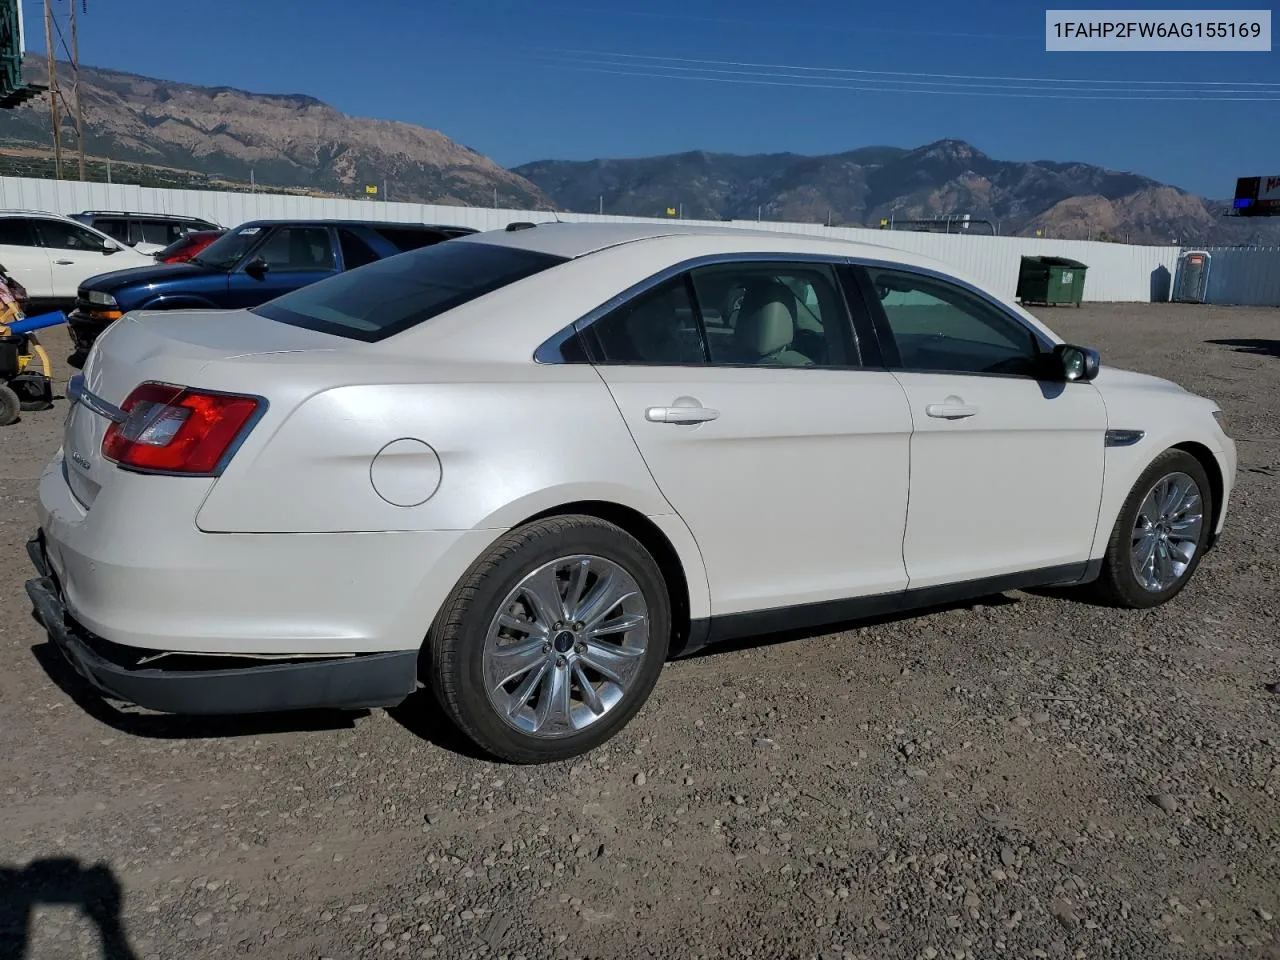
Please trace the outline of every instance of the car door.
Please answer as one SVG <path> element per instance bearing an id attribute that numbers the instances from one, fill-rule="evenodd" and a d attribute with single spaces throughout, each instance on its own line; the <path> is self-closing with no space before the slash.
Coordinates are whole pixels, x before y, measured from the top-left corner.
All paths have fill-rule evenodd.
<path id="1" fill-rule="evenodd" d="M 910 497 L 903 553 L 912 589 L 1033 571 L 1060 571 L 1068 575 L 1088 561 L 1100 507 L 1107 412 L 1100 394 L 1090 382 L 1060 383 L 1045 377 L 1044 353 L 1051 349 L 1050 341 L 1010 311 L 956 281 L 927 272 L 874 266 L 861 273 L 865 296 L 894 374 L 905 389 L 913 418 Z"/>
<path id="2" fill-rule="evenodd" d="M 102 235 L 73 222 L 48 218 L 35 218 L 33 222 L 42 245 L 46 248 L 51 266 L 52 297 L 62 300 L 73 300 L 82 282 L 93 276 L 138 265 L 137 257 L 130 252 L 128 256 L 117 256 L 126 248 L 116 247 L 109 255 L 104 247 L 109 241 Z"/>
<path id="3" fill-rule="evenodd" d="M 700 267 L 661 283 L 585 326 L 582 337 L 661 492 L 691 529 L 704 559 L 713 615 L 751 614 L 860 596 L 899 593 L 907 583 L 901 548 L 905 520 L 911 419 L 903 390 L 888 371 L 861 367 L 842 289 L 831 263 L 735 261 Z M 806 308 L 792 287 L 815 291 L 814 305 Z"/>
<path id="4" fill-rule="evenodd" d="M 32 299 L 48 299 L 53 297 L 51 266 L 49 252 L 40 243 L 30 219 L 23 217 L 0 217 L 0 263 L 12 277 L 23 285 Z"/>
<path id="5" fill-rule="evenodd" d="M 226 307 L 240 308 L 256 306 L 280 295 L 338 273 L 332 237 L 328 227 L 313 225 L 282 225 L 262 228 L 266 234 L 261 242 L 248 253 L 229 276 Z M 260 228 L 248 227 L 240 229 L 239 233 Z"/>

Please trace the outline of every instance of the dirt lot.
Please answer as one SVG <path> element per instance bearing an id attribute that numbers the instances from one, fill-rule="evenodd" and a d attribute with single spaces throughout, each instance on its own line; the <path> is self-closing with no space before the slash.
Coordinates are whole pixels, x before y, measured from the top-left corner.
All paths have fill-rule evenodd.
<path id="1" fill-rule="evenodd" d="M 65 404 L 0 431 L 0 550 L 11 572 L 0 598 L 0 958 L 100 957 L 126 958 L 571 957 L 1069 958 L 1280 957 L 1280 693 L 1276 612 L 1280 495 L 1280 310 L 1099 305 L 1044 313 L 1066 338 L 1099 346 L 1105 361 L 1169 377 L 1222 403 L 1241 454 L 1239 484 L 1225 538 L 1178 601 L 1151 613 L 1123 613 L 1025 593 L 830 635 L 722 651 L 668 666 L 651 702 L 619 739 L 583 761 L 545 768 L 509 768 L 471 757 L 426 703 L 367 715 L 193 721 L 119 710 L 93 698 L 47 645 L 22 591 L 37 472 L 56 448 Z"/>

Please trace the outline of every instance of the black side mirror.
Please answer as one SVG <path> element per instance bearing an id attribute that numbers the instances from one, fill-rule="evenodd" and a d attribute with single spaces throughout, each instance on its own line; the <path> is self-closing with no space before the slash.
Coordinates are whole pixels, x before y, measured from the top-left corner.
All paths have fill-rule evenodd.
<path id="1" fill-rule="evenodd" d="M 1091 381 L 1097 376 L 1100 368 L 1100 356 L 1096 350 L 1071 344 L 1056 344 L 1053 350 L 1054 368 L 1058 375 L 1066 382 Z"/>
<path id="2" fill-rule="evenodd" d="M 269 264 L 261 257 L 257 257 L 244 266 L 244 272 L 258 279 L 263 279 L 270 269 Z"/>

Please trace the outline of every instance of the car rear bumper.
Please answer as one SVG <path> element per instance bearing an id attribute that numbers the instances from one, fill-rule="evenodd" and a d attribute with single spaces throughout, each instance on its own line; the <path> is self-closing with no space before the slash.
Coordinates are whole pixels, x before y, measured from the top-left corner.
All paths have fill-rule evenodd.
<path id="1" fill-rule="evenodd" d="M 77 469 L 60 454 L 46 468 L 40 480 L 37 517 L 48 567 L 57 579 L 68 614 L 89 633 L 111 643 L 155 653 L 257 657 L 334 657 L 419 650 L 437 610 L 473 561 L 502 533 L 496 530 L 307 534 L 285 533 L 206 533 L 193 522 L 212 482 L 206 478 L 99 474 L 100 485 L 90 507 L 73 495 L 66 472 Z"/>
<path id="2" fill-rule="evenodd" d="M 154 658 L 155 651 L 117 645 L 91 634 L 69 614 L 59 581 L 49 561 L 43 535 L 39 533 L 28 542 L 28 554 L 39 576 L 26 581 L 26 591 L 47 634 L 79 675 L 104 695 L 163 712 L 186 714 L 237 714 L 320 708 L 350 709 L 393 706 L 403 701 L 417 686 L 417 651 L 411 650 L 314 659 L 270 660 L 239 666 L 250 658 L 184 654 L 173 655 L 183 668 L 170 669 L 145 663 L 162 663 L 165 657 Z"/>

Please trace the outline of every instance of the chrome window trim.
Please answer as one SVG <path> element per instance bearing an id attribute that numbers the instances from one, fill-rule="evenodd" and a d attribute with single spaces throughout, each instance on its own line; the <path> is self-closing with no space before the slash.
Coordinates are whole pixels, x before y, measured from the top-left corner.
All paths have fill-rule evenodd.
<path id="1" fill-rule="evenodd" d="M 747 252 L 702 255 L 674 263 L 632 285 L 564 327 L 541 344 L 534 353 L 534 361 L 540 363 L 571 363 L 560 355 L 560 347 L 569 339 L 571 334 L 582 335 L 592 324 L 657 286 L 683 273 L 708 266 L 758 262 L 783 262 L 821 264 L 837 269 L 853 263 L 848 256 L 825 254 L 773 252 Z M 838 369 L 866 369 L 861 366 Z M 715 364 L 702 364 L 698 366 L 724 366 Z M 846 303 L 847 311 L 852 308 Z"/>
<path id="2" fill-rule="evenodd" d="M 70 405 L 80 403 L 96 414 L 112 422 L 119 424 L 124 422 L 127 416 L 122 409 L 98 397 L 85 387 L 83 374 L 75 374 L 68 382 L 66 393 Z"/>
<path id="3" fill-rule="evenodd" d="M 1027 331 L 1045 351 L 1051 351 L 1057 344 L 1038 328 L 1028 324 L 1024 318 L 1009 310 L 1008 306 L 974 284 L 942 271 L 911 264 L 865 256 L 786 252 L 779 251 L 708 254 L 679 261 L 637 282 L 565 326 L 543 342 L 534 352 L 533 361 L 542 364 L 575 363 L 564 358 L 560 348 L 574 335 L 580 335 L 595 322 L 637 297 L 679 274 L 703 267 L 739 263 L 766 262 L 786 262 L 824 264 L 833 268 L 850 267 L 894 270 L 949 284 L 972 295 L 997 312 Z M 847 369 L 868 369 L 862 366 Z M 845 305 L 852 312 L 852 305 Z"/>

